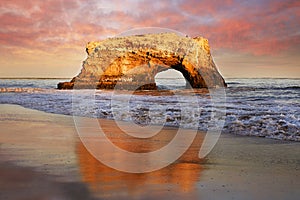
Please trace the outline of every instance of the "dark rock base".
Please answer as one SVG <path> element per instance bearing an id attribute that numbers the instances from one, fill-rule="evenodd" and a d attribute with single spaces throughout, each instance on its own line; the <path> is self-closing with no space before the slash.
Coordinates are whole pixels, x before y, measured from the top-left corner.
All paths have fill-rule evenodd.
<path id="1" fill-rule="evenodd" d="M 73 82 L 61 82 L 57 84 L 57 89 L 106 89 L 129 90 L 157 90 L 157 87 L 155 83 L 150 83 L 142 84 L 138 82 L 123 83 L 111 82 L 106 82 L 90 83 L 80 82 L 76 82 L 76 84 Z"/>

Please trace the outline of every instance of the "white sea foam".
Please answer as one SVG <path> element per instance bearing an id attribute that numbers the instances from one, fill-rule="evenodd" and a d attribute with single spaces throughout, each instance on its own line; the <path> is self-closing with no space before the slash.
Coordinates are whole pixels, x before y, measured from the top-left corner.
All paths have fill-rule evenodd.
<path id="1" fill-rule="evenodd" d="M 220 102 L 213 107 L 208 94 L 201 92 L 193 94 L 189 91 L 181 92 L 177 92 L 175 96 L 167 92 L 146 94 L 142 92 L 132 96 L 129 92 L 122 92 L 118 95 L 112 91 L 105 91 L 83 90 L 77 91 L 75 98 L 72 90 L 56 90 L 52 84 L 58 80 L 35 80 L 34 84 L 29 87 L 31 81 L 15 80 L 0 80 L 0 103 L 5 103 L 18 104 L 30 108 L 41 110 L 46 112 L 64 114 L 69 115 L 73 114 L 83 116 L 131 121 L 142 126 L 153 124 L 163 124 L 167 126 L 181 126 L 187 128 L 198 126 L 200 130 L 207 130 L 211 115 L 212 109 L 218 109 L 222 112 L 222 107 L 226 106 L 226 121 L 223 130 L 224 133 L 259 136 L 284 140 L 289 140 L 300 141 L 300 88 L 299 79 L 231 79 L 227 81 L 229 86 L 226 90 L 227 102 Z M 165 81 L 160 79 L 161 84 L 166 83 L 160 88 L 167 88 L 180 89 L 180 85 L 173 84 L 169 79 Z M 188 111 L 189 115 L 182 119 L 182 110 Z M 195 95 L 198 101 L 193 103 L 189 95 Z M 195 106 L 199 106 L 200 112 L 195 111 Z M 186 98 L 177 98 L 176 95 L 183 95 Z M 129 104 L 123 99 L 130 98 Z M 72 109 L 72 99 L 74 103 L 74 109 Z M 123 112 L 125 107 L 128 112 Z M 38 87 L 39 84 L 44 87 Z"/>

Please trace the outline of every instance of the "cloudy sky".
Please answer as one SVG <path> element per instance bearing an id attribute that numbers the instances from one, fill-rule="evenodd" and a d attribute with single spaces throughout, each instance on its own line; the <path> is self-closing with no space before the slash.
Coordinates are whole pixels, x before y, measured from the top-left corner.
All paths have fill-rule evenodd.
<path id="1" fill-rule="evenodd" d="M 174 29 L 190 36 L 203 36 L 209 39 L 214 59 L 221 73 L 226 77 L 293 77 L 300 78 L 300 0 L 294 0 L 176 0 L 172 1 L 146 0 L 142 1 L 134 0 L 26 0 L 0 0 L 0 77 L 73 77 L 80 71 L 82 61 L 86 58 L 85 49 L 86 42 L 104 39 L 134 28 L 151 27 L 158 27 Z"/>

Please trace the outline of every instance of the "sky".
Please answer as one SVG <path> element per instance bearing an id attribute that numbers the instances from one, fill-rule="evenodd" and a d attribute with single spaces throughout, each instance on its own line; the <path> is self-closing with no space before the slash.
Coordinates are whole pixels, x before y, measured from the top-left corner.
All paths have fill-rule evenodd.
<path id="1" fill-rule="evenodd" d="M 0 77 L 64 77 L 68 78 L 77 75 L 81 68 L 82 62 L 86 57 L 85 46 L 89 41 L 97 41 L 112 37 L 123 32 L 134 28 L 153 27 L 169 28 L 183 33 L 191 37 L 202 36 L 208 39 L 211 47 L 211 52 L 220 72 L 225 78 L 242 77 L 277 77 L 300 78 L 300 0 L 294 0 L 198 0 L 175 0 L 171 1 L 149 0 L 109 0 L 105 1 L 93 0 L 0 0 Z"/>

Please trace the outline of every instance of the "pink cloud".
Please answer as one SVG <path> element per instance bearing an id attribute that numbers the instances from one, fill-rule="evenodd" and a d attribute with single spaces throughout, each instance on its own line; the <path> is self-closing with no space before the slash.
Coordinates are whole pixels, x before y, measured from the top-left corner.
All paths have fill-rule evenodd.
<path id="1" fill-rule="evenodd" d="M 261 3 L 254 3 L 243 1 L 235 1 L 228 10 L 218 10 L 216 7 L 205 5 L 199 2 L 198 6 L 204 6 L 202 8 L 198 7 L 199 10 L 203 9 L 209 11 L 211 18 L 211 23 L 207 24 L 199 22 L 197 27 L 197 22 L 190 26 L 191 28 L 190 34 L 195 35 L 202 33 L 209 38 L 214 47 L 218 48 L 222 48 L 249 53 L 257 55 L 268 54 L 275 54 L 279 53 L 283 50 L 287 50 L 291 48 L 296 44 L 299 43 L 299 37 L 294 35 L 299 33 L 300 22 L 297 20 L 297 16 L 300 11 L 298 2 L 294 1 L 288 1 L 284 3 L 280 1 L 261 1 Z M 185 12 L 194 13 L 197 17 L 201 18 L 201 12 L 196 13 L 193 11 L 198 5 L 194 5 L 195 7 L 190 6 L 191 12 L 189 11 L 187 6 Z M 229 12 L 232 8 L 235 12 Z M 233 2 L 229 2 L 225 6 L 229 4 Z"/>
<path id="2" fill-rule="evenodd" d="M 191 14 L 198 15 L 202 15 L 213 14 L 219 11 L 224 9 L 228 9 L 230 7 L 234 6 L 233 3 L 234 3 L 233 0 L 224 0 L 221 2 L 218 0 L 200 0 L 202 1 L 194 0 L 190 0 L 188 1 L 181 1 L 181 2 L 178 6 L 184 11 Z"/>
<path id="3" fill-rule="evenodd" d="M 175 29 L 192 36 L 201 35 L 208 38 L 215 49 L 226 49 L 258 55 L 267 54 L 275 54 L 292 48 L 299 43 L 299 21 L 300 5 L 299 1 L 293 0 L 282 1 L 278 0 L 250 1 L 227 0 L 223 1 L 212 0 L 164 1 L 151 2 L 147 1 L 119 1 L 115 0 L 109 3 L 100 1 L 92 1 L 44 0 L 25 1 L 21 0 L 2 0 L 0 4 L 0 45 L 7 47 L 21 47 L 35 49 L 43 49 L 49 51 L 49 47 L 54 49 L 70 42 L 76 45 L 81 45 L 90 40 L 101 39 L 136 27 L 155 26 Z"/>

